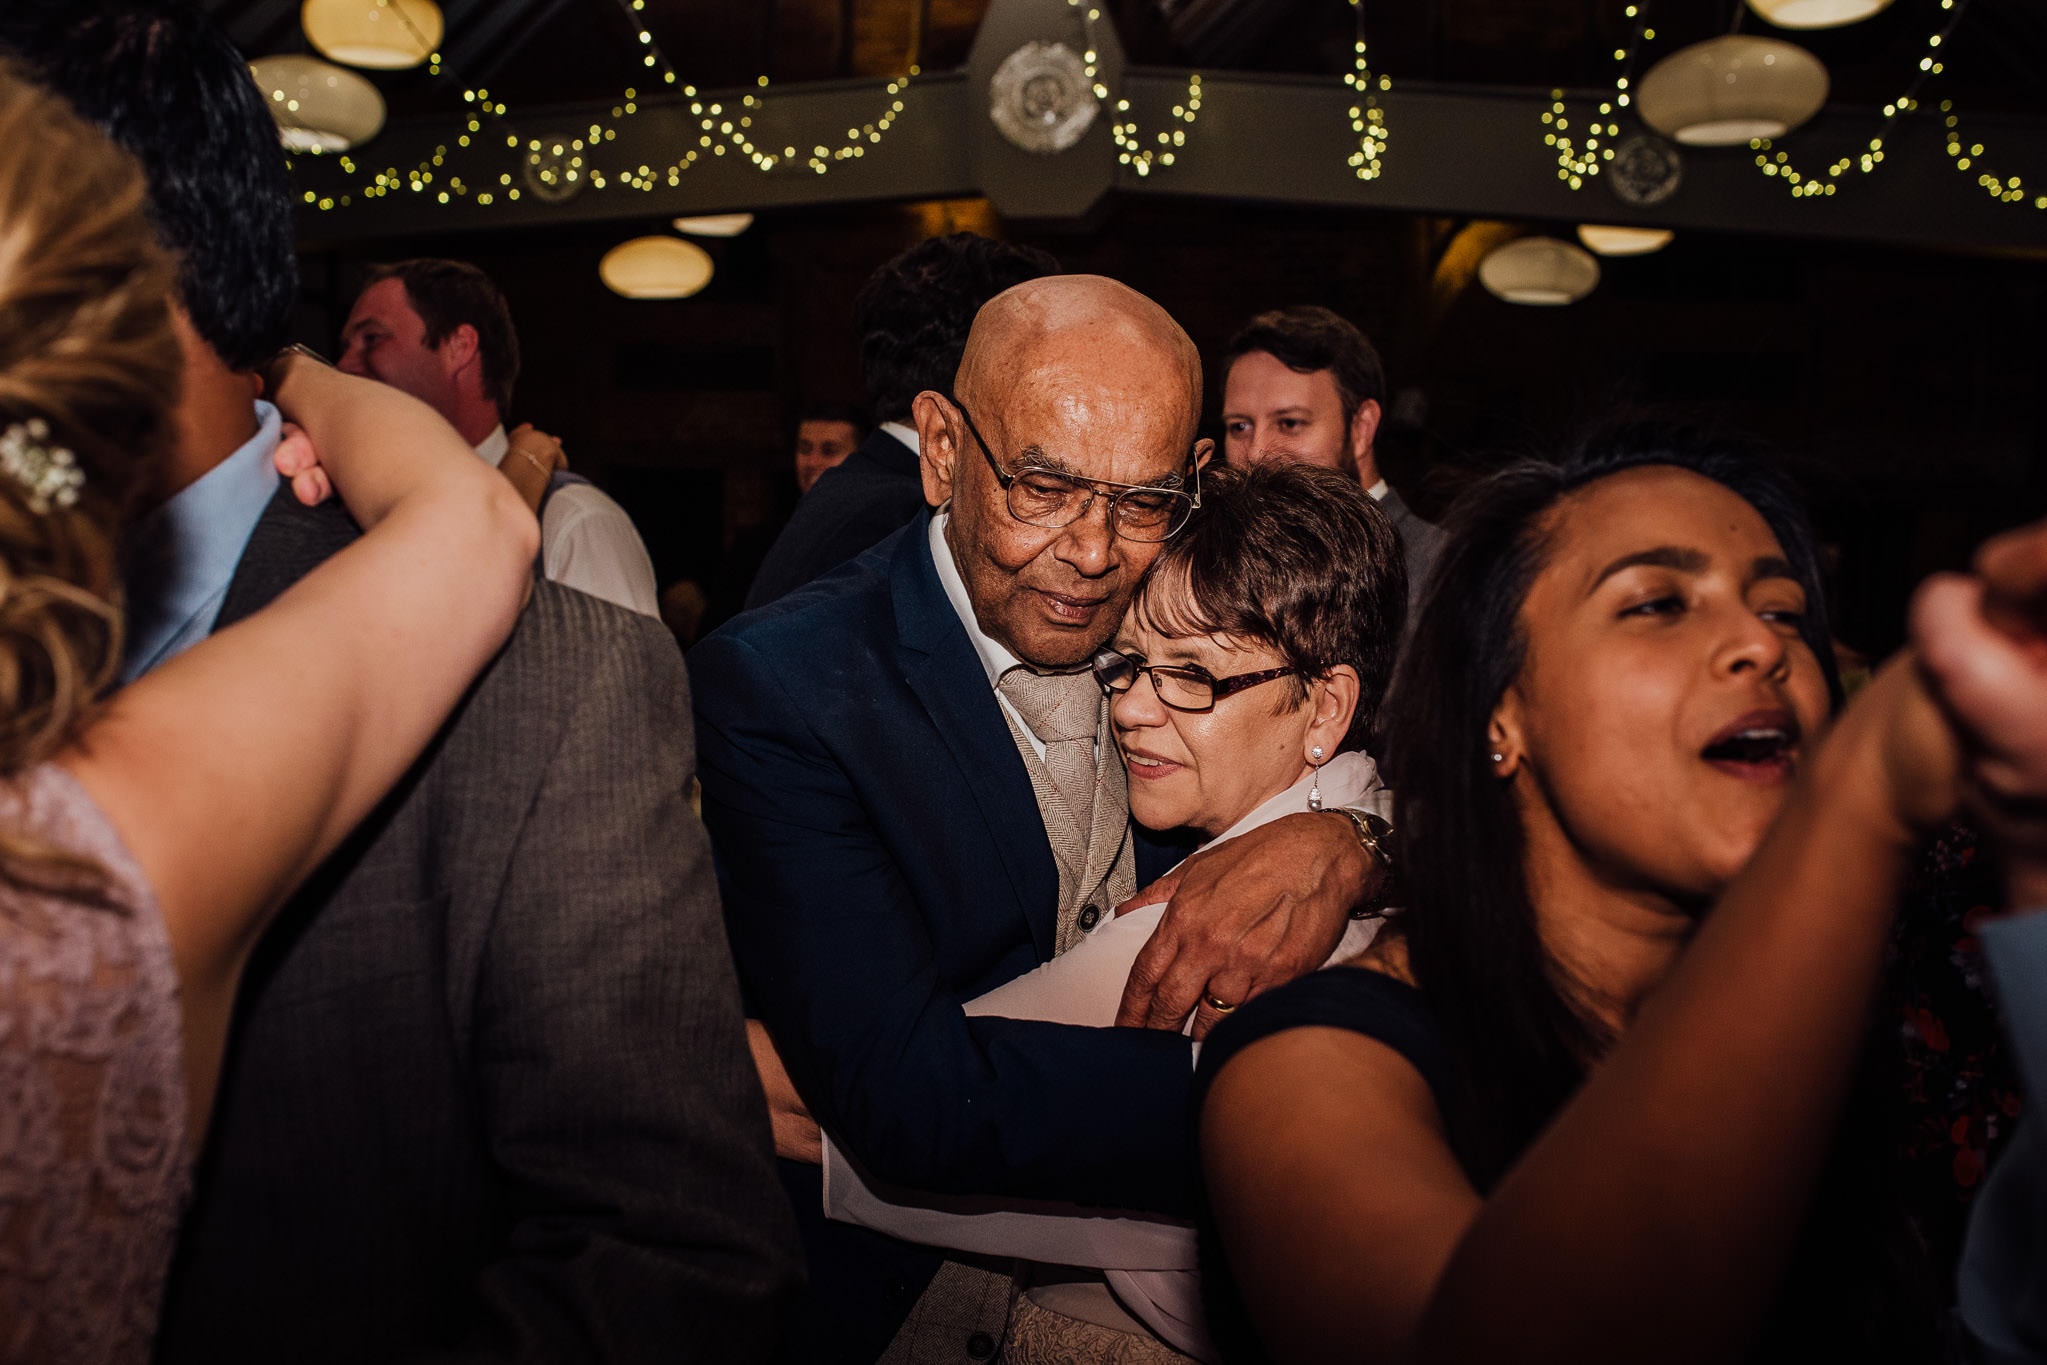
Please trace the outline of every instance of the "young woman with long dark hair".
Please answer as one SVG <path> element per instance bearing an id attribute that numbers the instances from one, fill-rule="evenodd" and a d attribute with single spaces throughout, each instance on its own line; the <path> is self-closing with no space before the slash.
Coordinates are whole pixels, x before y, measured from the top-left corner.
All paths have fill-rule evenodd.
<path id="1" fill-rule="evenodd" d="M 1201 1139 L 1215 1226 L 1212 1317 L 1239 1354 L 1287 1360 L 1705 1361 L 1750 1358 L 1926 1359 L 1934 1338 L 1898 1267 L 1910 1250 L 1870 1198 L 1813 1198 L 1816 1185 L 1858 1178 L 1859 1164 L 1829 1156 L 1863 1136 L 1838 1122 L 1862 1046 L 1896 884 L 1919 831 L 1953 805 L 1953 744 L 1906 662 L 1883 673 L 1827 732 L 1838 698 L 1812 537 L 1787 487 L 1756 463 L 1670 431 L 1635 427 L 1556 463 L 1525 463 L 1495 476 L 1465 499 L 1401 672 L 1388 728 L 1407 909 L 1353 970 L 1325 972 L 1251 1002 L 1209 1041 Z"/>

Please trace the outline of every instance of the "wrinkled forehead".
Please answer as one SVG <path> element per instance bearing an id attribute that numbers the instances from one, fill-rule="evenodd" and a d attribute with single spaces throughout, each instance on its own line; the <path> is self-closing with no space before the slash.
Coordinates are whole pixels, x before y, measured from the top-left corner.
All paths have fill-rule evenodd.
<path id="1" fill-rule="evenodd" d="M 1198 422 L 1198 396 L 1171 367 L 1136 360 L 1123 366 L 1107 364 L 1088 354 L 1044 350 L 1010 372 L 1005 381 L 987 384 L 988 396 L 962 395 L 983 435 L 997 442 L 998 452 L 1008 463 L 1032 463 L 1093 479 L 1133 483 L 1151 482 L 1185 473 Z"/>

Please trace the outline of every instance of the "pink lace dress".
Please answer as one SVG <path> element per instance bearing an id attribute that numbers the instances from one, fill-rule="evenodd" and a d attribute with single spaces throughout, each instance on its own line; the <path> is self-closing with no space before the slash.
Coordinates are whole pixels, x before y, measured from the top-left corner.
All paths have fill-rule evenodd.
<path id="1" fill-rule="evenodd" d="M 95 860 L 108 873 L 111 909 L 19 888 L 0 878 L 0 1361 L 105 1365 L 147 1362 L 177 1222 L 190 1187 L 179 998 L 170 948 L 153 894 L 105 817 L 69 773 L 47 765 L 0 786 L 0 824 Z"/>

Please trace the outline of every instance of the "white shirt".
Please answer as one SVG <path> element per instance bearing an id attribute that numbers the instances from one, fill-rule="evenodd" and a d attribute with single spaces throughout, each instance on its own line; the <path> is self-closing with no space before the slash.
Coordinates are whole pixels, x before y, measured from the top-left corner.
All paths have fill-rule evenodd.
<path id="1" fill-rule="evenodd" d="M 1039 759 L 1045 759 L 1046 746 L 998 688 L 1000 680 L 1009 669 L 1024 665 L 1013 653 L 982 630 L 966 587 L 944 534 L 949 522 L 949 512 L 942 509 L 932 516 L 928 532 L 930 549 L 940 582 L 983 666 L 998 702 L 1021 730 Z M 886 428 L 901 424 L 884 424 Z"/>
<path id="2" fill-rule="evenodd" d="M 874 1229 L 905 1240 L 1000 1257 L 1105 1270 L 1117 1300 L 1173 1347 L 1203 1360 L 1217 1359 L 1201 1309 L 1194 1228 L 1164 1216 L 1036 1202 L 1026 1209 L 981 1197 L 952 1198 L 894 1189 L 877 1193 L 825 1137 L 824 1209 L 828 1217 Z M 1080 943 L 1058 958 L 964 1005 L 964 1013 L 1104 1027 L 1112 1025 L 1131 966 L 1166 908 L 1156 904 L 1105 918 Z M 1353 806 L 1390 816 L 1392 797 L 1368 754 L 1343 752 L 1322 767 L 1319 780 L 1325 806 Z M 1259 805 L 1203 850 L 1305 808 L 1312 779 L 1304 779 Z M 1354 957 L 1371 945 L 1379 920 L 1352 921 L 1325 967 Z"/>
<path id="3" fill-rule="evenodd" d="M 1376 483 L 1366 490 L 1369 497 L 1376 502 L 1383 501 L 1390 490 L 1388 482 L 1382 477 Z"/>
<path id="4" fill-rule="evenodd" d="M 545 502 L 542 518 L 542 562 L 547 579 L 649 616 L 659 617 L 658 593 L 650 558 L 630 518 L 618 504 L 593 485 L 572 482 L 557 489 Z M 510 448 L 508 434 L 501 423 L 476 448 L 478 454 L 494 467 L 500 466 Z"/>
<path id="5" fill-rule="evenodd" d="M 915 427 L 901 422 L 887 421 L 879 424 L 880 430 L 894 437 L 907 447 L 912 453 L 921 455 L 921 446 L 919 433 Z"/>

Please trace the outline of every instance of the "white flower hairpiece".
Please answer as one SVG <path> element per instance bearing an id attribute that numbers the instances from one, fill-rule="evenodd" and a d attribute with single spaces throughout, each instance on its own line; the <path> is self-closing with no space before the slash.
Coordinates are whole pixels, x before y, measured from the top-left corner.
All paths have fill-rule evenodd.
<path id="1" fill-rule="evenodd" d="M 53 504 L 65 508 L 75 504 L 86 479 L 71 450 L 48 443 L 49 429 L 43 418 L 34 418 L 8 426 L 0 436 L 0 470 L 26 490 L 30 509 L 40 515 L 48 512 Z"/>

